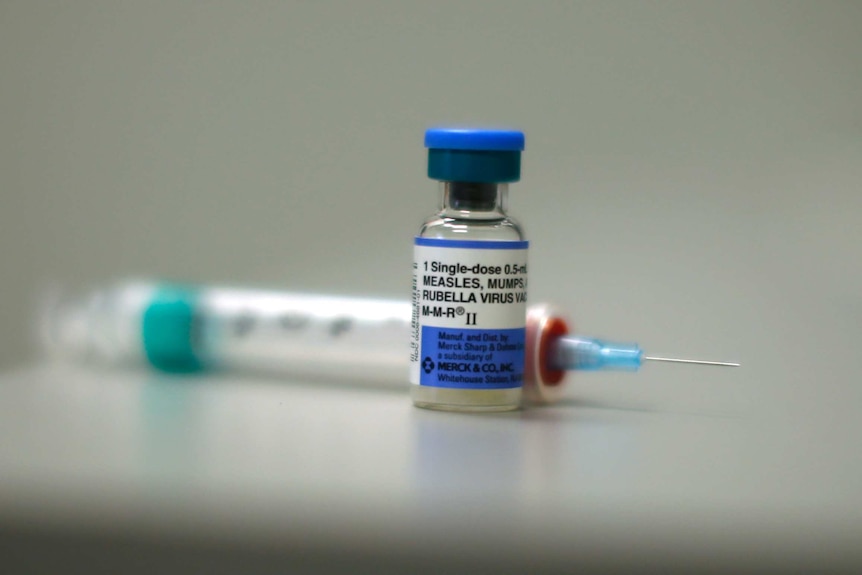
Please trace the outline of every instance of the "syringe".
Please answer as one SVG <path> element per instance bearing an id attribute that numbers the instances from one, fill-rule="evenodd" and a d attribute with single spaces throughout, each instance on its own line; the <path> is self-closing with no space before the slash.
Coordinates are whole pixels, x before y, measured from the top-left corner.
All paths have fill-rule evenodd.
<path id="1" fill-rule="evenodd" d="M 409 301 L 297 294 L 274 291 L 178 285 L 149 282 L 124 282 L 89 294 L 77 301 L 54 297 L 43 314 L 42 340 L 53 353 L 108 362 L 148 364 L 158 370 L 175 373 L 222 369 L 278 373 L 361 382 L 389 383 L 406 385 L 412 315 Z M 524 390 L 528 400 L 547 404 L 561 397 L 566 370 L 636 370 L 647 360 L 733 366 L 739 364 L 645 356 L 636 344 L 622 344 L 571 335 L 563 315 L 548 305 L 535 305 L 528 309 Z"/>
<path id="2" fill-rule="evenodd" d="M 740 363 L 646 356 L 637 343 L 612 342 L 600 339 L 571 334 L 568 323 L 560 311 L 547 304 L 529 307 L 527 319 L 527 374 L 525 378 L 525 392 L 533 402 L 552 403 L 561 397 L 566 372 L 577 370 L 593 371 L 608 370 L 637 371 L 645 361 L 656 361 L 730 367 L 739 367 Z"/>

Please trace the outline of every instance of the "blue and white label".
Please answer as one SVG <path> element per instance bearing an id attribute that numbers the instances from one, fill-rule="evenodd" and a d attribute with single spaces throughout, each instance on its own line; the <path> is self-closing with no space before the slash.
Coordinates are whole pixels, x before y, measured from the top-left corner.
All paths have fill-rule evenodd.
<path id="1" fill-rule="evenodd" d="M 411 356 L 411 383 L 420 385 L 450 388 L 475 389 L 496 389 L 520 387 L 523 382 L 525 350 L 525 325 L 527 294 L 527 261 L 528 241 L 471 241 L 429 238 L 416 238 L 414 252 L 413 301 Z"/>

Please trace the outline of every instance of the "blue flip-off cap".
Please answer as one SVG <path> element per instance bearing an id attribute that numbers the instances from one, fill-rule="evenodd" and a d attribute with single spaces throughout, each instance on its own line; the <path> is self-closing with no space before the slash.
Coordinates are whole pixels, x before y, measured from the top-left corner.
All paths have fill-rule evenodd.
<path id="1" fill-rule="evenodd" d="M 428 129 L 425 133 L 425 147 L 432 149 L 470 150 L 483 151 L 523 151 L 525 146 L 525 137 L 522 131 L 507 129 L 491 129 L 456 127 L 447 128 L 440 127 Z"/>
<path id="2" fill-rule="evenodd" d="M 520 179 L 521 152 L 525 146 L 525 137 L 522 131 L 507 129 L 492 129 L 457 127 L 427 129 L 425 133 L 425 145 L 428 149 L 428 177 L 436 180 L 491 183 L 515 182 Z"/>

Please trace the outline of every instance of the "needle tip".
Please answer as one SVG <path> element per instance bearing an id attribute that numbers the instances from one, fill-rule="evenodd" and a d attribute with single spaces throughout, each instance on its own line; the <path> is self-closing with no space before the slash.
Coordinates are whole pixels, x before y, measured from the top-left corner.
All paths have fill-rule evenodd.
<path id="1" fill-rule="evenodd" d="M 670 358 L 651 356 L 645 356 L 644 360 L 664 362 L 681 363 L 730 367 L 740 367 L 741 363 L 731 362 L 722 362 L 701 360 L 697 360 L 674 358 Z"/>

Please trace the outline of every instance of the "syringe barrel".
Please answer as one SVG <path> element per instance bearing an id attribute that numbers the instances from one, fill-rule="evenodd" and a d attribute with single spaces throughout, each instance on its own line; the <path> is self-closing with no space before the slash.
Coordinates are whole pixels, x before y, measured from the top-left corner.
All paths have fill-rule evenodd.
<path id="1" fill-rule="evenodd" d="M 199 306 L 202 324 L 197 341 L 203 360 L 211 365 L 237 369 L 288 370 L 295 374 L 346 377 L 358 380 L 387 381 L 406 383 L 409 354 L 408 348 L 411 312 L 409 302 L 363 298 L 310 295 L 221 288 L 201 291 Z"/>
<path id="2" fill-rule="evenodd" d="M 303 294 L 263 290 L 177 285 L 154 282 L 126 282 L 92 292 L 80 300 L 56 298 L 43 310 L 42 343 L 52 354 L 105 363 L 149 365 L 163 371 L 177 373 L 218 369 L 275 374 L 363 383 L 384 383 L 407 387 L 412 309 L 409 301 Z M 555 341 L 570 331 L 561 313 L 548 305 L 534 305 L 528 309 L 524 395 L 531 402 L 551 403 L 562 397 L 564 369 L 549 362 Z"/>
<path id="3" fill-rule="evenodd" d="M 96 292 L 76 304 L 55 304 L 47 314 L 46 331 L 51 347 L 61 352 L 115 362 L 145 362 L 163 371 L 182 372 L 219 368 L 288 373 L 318 377 L 349 377 L 353 380 L 406 383 L 411 310 L 409 302 L 365 298 L 310 295 L 260 290 L 172 285 L 142 282 L 122 284 Z"/>

